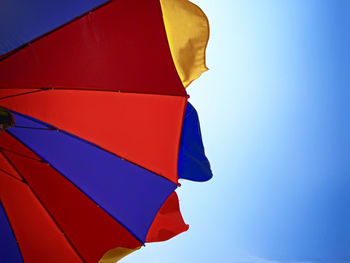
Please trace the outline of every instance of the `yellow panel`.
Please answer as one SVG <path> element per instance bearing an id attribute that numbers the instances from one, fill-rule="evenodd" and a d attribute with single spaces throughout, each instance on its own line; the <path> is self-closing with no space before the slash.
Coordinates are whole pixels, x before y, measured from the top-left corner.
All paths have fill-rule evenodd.
<path id="1" fill-rule="evenodd" d="M 187 0 L 160 0 L 166 31 L 171 52 L 177 71 L 185 87 L 187 87 L 192 81 L 200 76 L 204 71 L 208 70 L 205 63 L 205 52 L 209 36 L 209 25 L 207 17 L 199 7 Z"/>
<path id="2" fill-rule="evenodd" d="M 135 251 L 139 249 L 140 249 L 140 247 L 133 249 L 119 247 L 109 250 L 106 254 L 105 252 L 104 256 L 97 262 L 100 263 L 113 263 L 117 262 L 121 259 Z"/>

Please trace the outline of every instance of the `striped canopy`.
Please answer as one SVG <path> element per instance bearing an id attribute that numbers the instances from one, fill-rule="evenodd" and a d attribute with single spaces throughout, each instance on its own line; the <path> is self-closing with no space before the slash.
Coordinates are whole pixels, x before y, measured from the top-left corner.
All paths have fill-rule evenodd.
<path id="1" fill-rule="evenodd" d="M 202 10 L 186 0 L 122 0 L 108 1 L 78 0 L 30 0 L 7 0 L 0 3 L 0 107 L 12 116 L 14 124 L 0 133 L 0 262 L 46 263 L 51 262 L 114 262 L 149 242 L 164 241 L 188 229 L 181 216 L 178 198 L 175 191 L 181 178 L 196 181 L 206 181 L 212 177 L 209 163 L 204 152 L 196 110 L 188 101 L 186 87 L 205 70 L 205 49 L 208 38 L 208 22 Z"/>

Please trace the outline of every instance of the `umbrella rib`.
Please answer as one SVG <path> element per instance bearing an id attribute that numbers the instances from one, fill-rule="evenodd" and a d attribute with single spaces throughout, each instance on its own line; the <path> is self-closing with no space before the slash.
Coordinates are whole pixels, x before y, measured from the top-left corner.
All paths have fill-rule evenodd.
<path id="1" fill-rule="evenodd" d="M 15 128 L 29 129 L 44 130 L 53 130 L 49 128 L 42 128 L 34 127 L 20 126 L 15 125 L 15 126 L 12 127 Z"/>
<path id="2" fill-rule="evenodd" d="M 13 153 L 14 154 L 27 158 L 33 160 L 41 162 L 43 162 L 43 160 L 37 159 L 23 154 L 7 149 L 0 147 L 0 152 L 4 151 Z"/>
<path id="3" fill-rule="evenodd" d="M 25 182 L 14 175 L 5 170 L 0 168 L 0 172 L 1 171 L 7 175 L 13 178 L 14 179 L 15 179 L 23 183 L 25 183 Z M 0 152 L 4 157 L 7 161 L 8 161 L 8 160 L 7 156 L 3 153 L 1 148 L 0 147 Z"/>
<path id="4" fill-rule="evenodd" d="M 24 260 L 20 246 L 16 236 L 12 225 L 10 221 L 6 210 L 0 198 L 0 207 L 4 212 L 9 225 L 14 238 L 15 238 L 15 242 L 16 241 L 19 252 L 21 258 L 23 263 L 25 262 Z"/>
<path id="5" fill-rule="evenodd" d="M 144 246 L 145 246 L 144 242 L 136 235 L 130 229 L 117 219 L 108 212 L 105 208 L 101 206 L 91 197 L 87 194 L 74 183 L 70 180 L 61 172 L 57 169 L 49 162 L 43 158 L 31 148 L 14 135 L 11 133 L 9 132 L 7 133 L 19 142 L 24 146 L 30 150 L 35 154 L 38 156 L 53 169 L 58 173 L 65 179 L 70 183 L 75 186 L 76 190 L 77 189 L 83 194 L 87 197 L 95 204 L 100 208 L 109 216 L 115 221 L 117 222 L 123 227 L 137 240 Z"/>
<path id="6" fill-rule="evenodd" d="M 49 89 L 46 88 L 44 89 L 38 89 L 34 91 L 26 92 L 21 93 L 7 96 L 3 97 L 0 97 L 0 101 L 2 99 L 6 99 L 15 97 L 25 95 L 39 92 L 44 91 Z"/>
<path id="7" fill-rule="evenodd" d="M 18 180 L 19 182 L 26 183 L 24 181 L 18 178 L 12 174 L 0 168 L 0 171 L 14 179 Z"/>
<path id="8" fill-rule="evenodd" d="M 16 171 L 21 177 L 24 183 L 26 183 L 31 191 L 37 199 L 41 205 L 48 214 L 51 219 L 59 230 L 63 235 L 68 242 L 68 243 L 72 248 L 78 256 L 82 261 L 82 262 L 86 263 L 86 262 L 75 246 L 74 246 L 72 242 L 55 219 L 49 210 L 42 201 L 34 190 L 28 182 L 23 175 L 17 168 L 14 164 L 8 157 L 5 153 L 1 152 L 10 164 Z"/>

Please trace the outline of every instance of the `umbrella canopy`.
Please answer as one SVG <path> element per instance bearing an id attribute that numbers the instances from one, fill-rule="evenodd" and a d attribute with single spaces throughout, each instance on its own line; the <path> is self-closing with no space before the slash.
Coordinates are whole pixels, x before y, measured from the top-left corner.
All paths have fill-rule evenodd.
<path id="1" fill-rule="evenodd" d="M 0 135 L 0 225 L 1 233 L 0 260 L 6 262 L 114 262 L 148 242 L 164 241 L 188 229 L 182 218 L 176 193 L 179 177 L 202 182 L 212 178 L 209 163 L 205 156 L 196 111 L 187 101 L 188 96 L 184 87 L 205 70 L 204 56 L 207 34 L 195 34 L 207 28 L 207 21 L 199 8 L 187 1 L 177 0 L 122 0 L 105 2 L 95 1 L 32 1 L 30 5 L 25 1 L 17 0 L 2 3 L 0 19 L 6 20 L 6 26 L 0 27 L 0 105 L 7 116 L 11 116 L 11 122 Z M 182 17 L 181 21 L 190 21 L 203 25 L 180 35 L 186 40 L 171 43 L 171 38 L 176 38 L 174 12 Z M 179 50 L 186 50 L 186 56 L 179 56 Z"/>

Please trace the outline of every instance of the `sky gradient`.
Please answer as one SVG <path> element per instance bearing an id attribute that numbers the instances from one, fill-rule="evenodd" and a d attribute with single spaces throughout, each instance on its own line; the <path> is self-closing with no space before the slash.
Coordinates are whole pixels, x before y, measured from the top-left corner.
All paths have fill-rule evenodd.
<path id="1" fill-rule="evenodd" d="M 349 104 L 350 95 L 349 58 L 349 30 L 350 2 L 345 0 L 265 0 L 195 0 L 196 4 L 200 6 L 207 15 L 211 26 L 210 39 L 207 51 L 207 66 L 211 69 L 189 86 L 190 101 L 198 111 L 206 153 L 211 163 L 214 176 L 211 181 L 204 183 L 181 181 L 182 186 L 178 191 L 182 213 L 186 222 L 190 225 L 189 231 L 165 243 L 150 244 L 124 259 L 122 263 L 204 263 L 208 262 L 233 263 L 341 263 L 350 262 L 350 148 L 349 135 L 350 131 Z"/>

